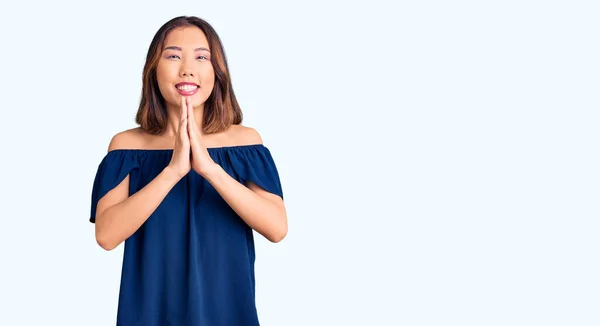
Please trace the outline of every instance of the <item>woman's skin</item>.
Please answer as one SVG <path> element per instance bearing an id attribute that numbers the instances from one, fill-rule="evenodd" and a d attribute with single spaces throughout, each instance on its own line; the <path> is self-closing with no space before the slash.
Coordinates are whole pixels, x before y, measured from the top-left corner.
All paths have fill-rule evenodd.
<path id="1" fill-rule="evenodd" d="M 168 123 L 163 137 L 170 138 L 176 138 L 172 160 L 169 166 L 178 175 L 183 176 L 189 172 L 191 168 L 204 177 L 212 169 L 216 168 L 214 163 L 203 144 L 201 129 L 204 105 L 211 93 L 214 85 L 214 71 L 210 58 L 210 52 L 207 39 L 202 31 L 196 27 L 183 27 L 171 31 L 167 37 L 163 51 L 157 66 L 157 82 L 162 95 L 165 99 L 168 117 Z M 182 96 L 178 91 L 176 85 L 183 82 L 189 82 L 199 86 L 197 92 L 190 96 Z M 191 163 L 189 157 L 190 148 L 193 148 Z"/>
<path id="2" fill-rule="evenodd" d="M 203 32 L 198 27 L 183 27 L 171 31 L 166 39 L 165 46 L 157 67 L 157 82 L 167 105 L 168 123 L 164 132 L 160 137 L 162 143 L 174 144 L 172 157 L 168 166 L 153 180 L 133 195 L 128 196 L 129 176 L 98 201 L 96 216 L 96 238 L 99 245 L 107 250 L 112 250 L 134 233 L 147 220 L 173 187 L 192 169 L 207 180 L 238 215 L 252 228 L 272 242 L 279 242 L 287 235 L 287 216 L 282 198 L 263 189 L 251 181 L 245 186 L 234 179 L 219 165 L 214 162 L 207 151 L 207 138 L 201 131 L 204 103 L 211 93 L 214 85 L 214 71 L 211 63 L 208 42 Z M 123 133 L 112 138 L 109 150 L 127 148 L 131 142 L 128 133 Z M 181 82 L 191 82 L 200 86 L 199 90 L 191 96 L 181 96 L 175 85 Z M 248 138 L 256 139 L 258 144 L 262 142 L 259 134 L 249 127 L 252 132 Z"/>
<path id="3" fill-rule="evenodd" d="M 168 118 L 168 124 L 162 136 L 174 140 L 178 129 L 181 106 L 181 96 L 176 89 L 175 84 L 182 82 L 193 82 L 200 86 L 199 90 L 191 98 L 195 121 L 201 127 L 205 102 L 213 90 L 215 79 L 213 67 L 211 63 L 208 42 L 203 32 L 198 27 L 183 27 L 171 31 L 166 39 L 165 46 L 157 67 L 157 81 L 161 92 L 166 102 Z"/>

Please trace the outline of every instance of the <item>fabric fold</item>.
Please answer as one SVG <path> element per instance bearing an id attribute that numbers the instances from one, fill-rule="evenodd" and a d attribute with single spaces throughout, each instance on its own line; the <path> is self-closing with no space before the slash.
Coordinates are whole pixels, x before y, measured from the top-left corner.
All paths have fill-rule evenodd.
<path id="1" fill-rule="evenodd" d="M 277 168 L 271 153 L 267 147 L 263 146 L 256 146 L 254 147 L 247 147 L 242 151 L 236 151 L 228 152 L 230 162 L 234 171 L 240 178 L 245 185 L 245 181 L 252 181 L 262 188 L 271 193 L 278 195 L 283 199 L 283 194 L 281 182 Z"/>
<path id="2" fill-rule="evenodd" d="M 99 164 L 93 185 L 91 199 L 91 208 L 89 221 L 95 223 L 97 205 L 99 200 L 111 190 L 121 183 L 132 170 L 139 167 L 138 155 L 131 151 L 125 150 L 112 150 L 106 154 L 100 164 Z"/>

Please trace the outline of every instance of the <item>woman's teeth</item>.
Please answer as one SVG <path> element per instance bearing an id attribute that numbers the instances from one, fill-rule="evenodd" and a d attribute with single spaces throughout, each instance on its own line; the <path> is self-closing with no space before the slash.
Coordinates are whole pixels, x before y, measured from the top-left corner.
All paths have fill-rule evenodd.
<path id="1" fill-rule="evenodd" d="M 198 86 L 186 85 L 184 86 L 180 86 L 176 88 L 179 89 L 179 90 L 187 92 L 192 91 L 198 88 Z"/>

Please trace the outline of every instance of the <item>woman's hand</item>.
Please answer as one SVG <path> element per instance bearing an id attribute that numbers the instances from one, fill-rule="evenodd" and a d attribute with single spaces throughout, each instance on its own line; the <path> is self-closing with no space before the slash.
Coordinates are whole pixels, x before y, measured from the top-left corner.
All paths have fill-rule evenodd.
<path id="1" fill-rule="evenodd" d="M 210 156 L 206 147 L 204 146 L 201 133 L 195 121 L 191 97 L 186 97 L 188 121 L 189 139 L 192 155 L 191 165 L 194 171 L 204 177 L 216 169 L 217 165 Z"/>
<path id="2" fill-rule="evenodd" d="M 190 153 L 190 144 L 188 128 L 189 121 L 188 116 L 188 111 L 185 98 L 182 96 L 181 102 L 180 119 L 172 157 L 168 167 L 176 173 L 178 177 L 183 177 L 191 170 Z"/>

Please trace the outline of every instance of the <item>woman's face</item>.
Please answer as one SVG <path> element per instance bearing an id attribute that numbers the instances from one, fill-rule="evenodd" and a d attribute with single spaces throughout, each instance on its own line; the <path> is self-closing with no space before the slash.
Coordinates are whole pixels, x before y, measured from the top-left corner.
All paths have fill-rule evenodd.
<path id="1" fill-rule="evenodd" d="M 182 96 L 191 96 L 193 108 L 198 107 L 203 104 L 210 95 L 213 89 L 215 77 L 213 67 L 210 60 L 210 51 L 207 39 L 203 32 L 199 28 L 195 26 L 190 27 L 186 26 L 172 30 L 167 36 L 157 68 L 157 81 L 160 90 L 168 105 L 175 107 L 179 107 L 181 102 L 180 100 Z"/>

